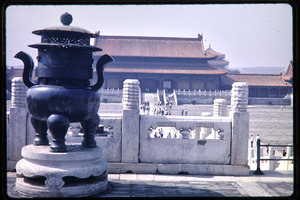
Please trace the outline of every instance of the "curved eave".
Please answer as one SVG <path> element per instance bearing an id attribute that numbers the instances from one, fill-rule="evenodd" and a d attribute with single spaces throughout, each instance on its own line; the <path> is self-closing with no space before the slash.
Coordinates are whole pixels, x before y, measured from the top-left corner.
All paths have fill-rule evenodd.
<path id="1" fill-rule="evenodd" d="M 209 60 L 209 63 L 213 65 L 229 65 L 229 61 L 223 60 Z"/>
<path id="2" fill-rule="evenodd" d="M 224 85 L 231 85 L 235 82 L 245 82 L 249 85 L 247 86 L 258 87 L 291 87 L 293 86 L 289 83 L 284 81 L 280 75 L 260 74 L 227 74 L 229 75 L 221 76 L 221 81 L 222 81 Z"/>
<path id="3" fill-rule="evenodd" d="M 159 58 L 164 59 L 192 59 L 196 60 L 197 59 L 201 59 L 203 61 L 209 61 L 214 59 L 218 56 L 211 56 L 195 57 L 172 57 L 156 56 L 142 56 L 126 55 L 116 55 L 107 53 L 112 57 L 121 58 L 127 57 L 128 58 L 145 58 L 149 59 L 150 58 L 161 59 Z M 96 57 L 98 57 L 96 56 L 100 57 L 105 54 L 101 52 L 97 53 L 97 52 L 92 55 Z"/>

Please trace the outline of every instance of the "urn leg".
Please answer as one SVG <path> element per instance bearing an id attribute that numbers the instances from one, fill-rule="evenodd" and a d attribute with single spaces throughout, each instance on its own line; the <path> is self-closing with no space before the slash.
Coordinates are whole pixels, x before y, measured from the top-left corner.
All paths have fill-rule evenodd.
<path id="1" fill-rule="evenodd" d="M 42 121 L 37 119 L 33 117 L 31 117 L 31 122 L 35 130 L 35 136 L 33 144 L 36 145 L 49 145 L 49 141 L 47 135 L 47 123 L 46 121 Z"/>
<path id="2" fill-rule="evenodd" d="M 48 127 L 53 139 L 52 140 L 52 144 L 50 145 L 52 153 L 53 152 L 66 152 L 65 137 L 66 134 L 70 124 L 69 119 L 61 115 L 57 114 L 53 114 L 48 118 L 47 123 Z"/>
<path id="3" fill-rule="evenodd" d="M 84 132 L 84 138 L 82 142 L 82 146 L 90 148 L 97 147 L 97 144 L 94 137 L 97 129 L 100 123 L 100 118 L 98 114 L 97 113 L 94 117 L 85 121 L 82 121 L 81 124 L 82 127 Z"/>

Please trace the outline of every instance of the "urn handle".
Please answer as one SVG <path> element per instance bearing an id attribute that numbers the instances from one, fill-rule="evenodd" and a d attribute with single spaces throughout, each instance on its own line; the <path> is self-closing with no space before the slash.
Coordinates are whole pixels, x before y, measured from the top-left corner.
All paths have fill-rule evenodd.
<path id="1" fill-rule="evenodd" d="M 106 54 L 102 56 L 98 61 L 96 65 L 96 67 L 98 79 L 95 85 L 91 86 L 91 89 L 94 91 L 96 91 L 100 89 L 104 81 L 103 70 L 104 70 L 104 66 L 108 63 L 113 61 L 113 59 L 108 55 Z"/>
<path id="2" fill-rule="evenodd" d="M 32 81 L 32 72 L 34 67 L 34 63 L 30 55 L 22 51 L 21 51 L 14 56 L 14 57 L 19 59 L 22 60 L 22 61 L 24 65 L 23 76 L 22 74 L 24 84 L 29 88 L 37 84 Z"/>

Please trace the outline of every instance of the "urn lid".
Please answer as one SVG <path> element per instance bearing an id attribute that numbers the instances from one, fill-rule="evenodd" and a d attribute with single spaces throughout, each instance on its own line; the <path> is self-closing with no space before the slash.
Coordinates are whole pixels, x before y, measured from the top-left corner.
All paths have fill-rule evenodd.
<path id="1" fill-rule="evenodd" d="M 103 50 L 99 48 L 94 46 L 90 46 L 90 38 L 94 38 L 99 36 L 98 34 L 94 34 L 85 29 L 78 27 L 69 25 L 72 23 L 73 19 L 72 15 L 66 12 L 67 13 L 62 14 L 60 18 L 60 20 L 63 25 L 59 26 L 44 28 L 46 29 L 36 30 L 31 33 L 42 36 L 41 43 L 37 44 L 27 45 L 34 48 L 49 48 L 53 47 L 66 48 L 87 48 L 93 51 L 101 51 Z"/>

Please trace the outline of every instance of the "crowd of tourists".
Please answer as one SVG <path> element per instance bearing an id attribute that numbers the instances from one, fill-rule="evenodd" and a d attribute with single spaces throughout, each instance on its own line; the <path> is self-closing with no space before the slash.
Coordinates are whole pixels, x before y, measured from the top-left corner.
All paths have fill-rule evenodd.
<path id="1" fill-rule="evenodd" d="M 257 145 L 256 144 L 259 139 L 260 141 L 260 137 L 258 133 L 256 137 L 255 140 L 253 135 L 250 136 L 250 147 L 253 148 L 255 147 L 256 149 Z M 268 156 L 270 152 L 269 151 L 269 146 L 266 146 L 265 151 L 267 154 Z M 283 149 L 282 152 L 282 157 L 285 157 L 286 155 L 287 154 L 285 149 Z M 275 155 L 275 150 L 273 149 L 272 155 Z M 271 146 L 273 145 L 270 145 L 270 143 L 267 144 Z"/>
<path id="2" fill-rule="evenodd" d="M 179 133 L 174 133 L 170 132 L 166 133 L 164 132 L 163 128 L 159 128 L 155 130 L 154 129 L 150 129 L 152 130 L 152 133 L 150 137 L 153 138 L 182 138 L 177 134 Z"/>
<path id="3" fill-rule="evenodd" d="M 160 103 L 159 101 L 158 105 L 154 105 L 153 107 L 150 107 L 149 103 L 141 104 L 140 107 L 140 113 L 146 115 L 171 115 L 172 105 L 173 104 L 171 100 L 170 102 L 167 102 L 166 105 L 162 105 L 161 101 Z"/>

